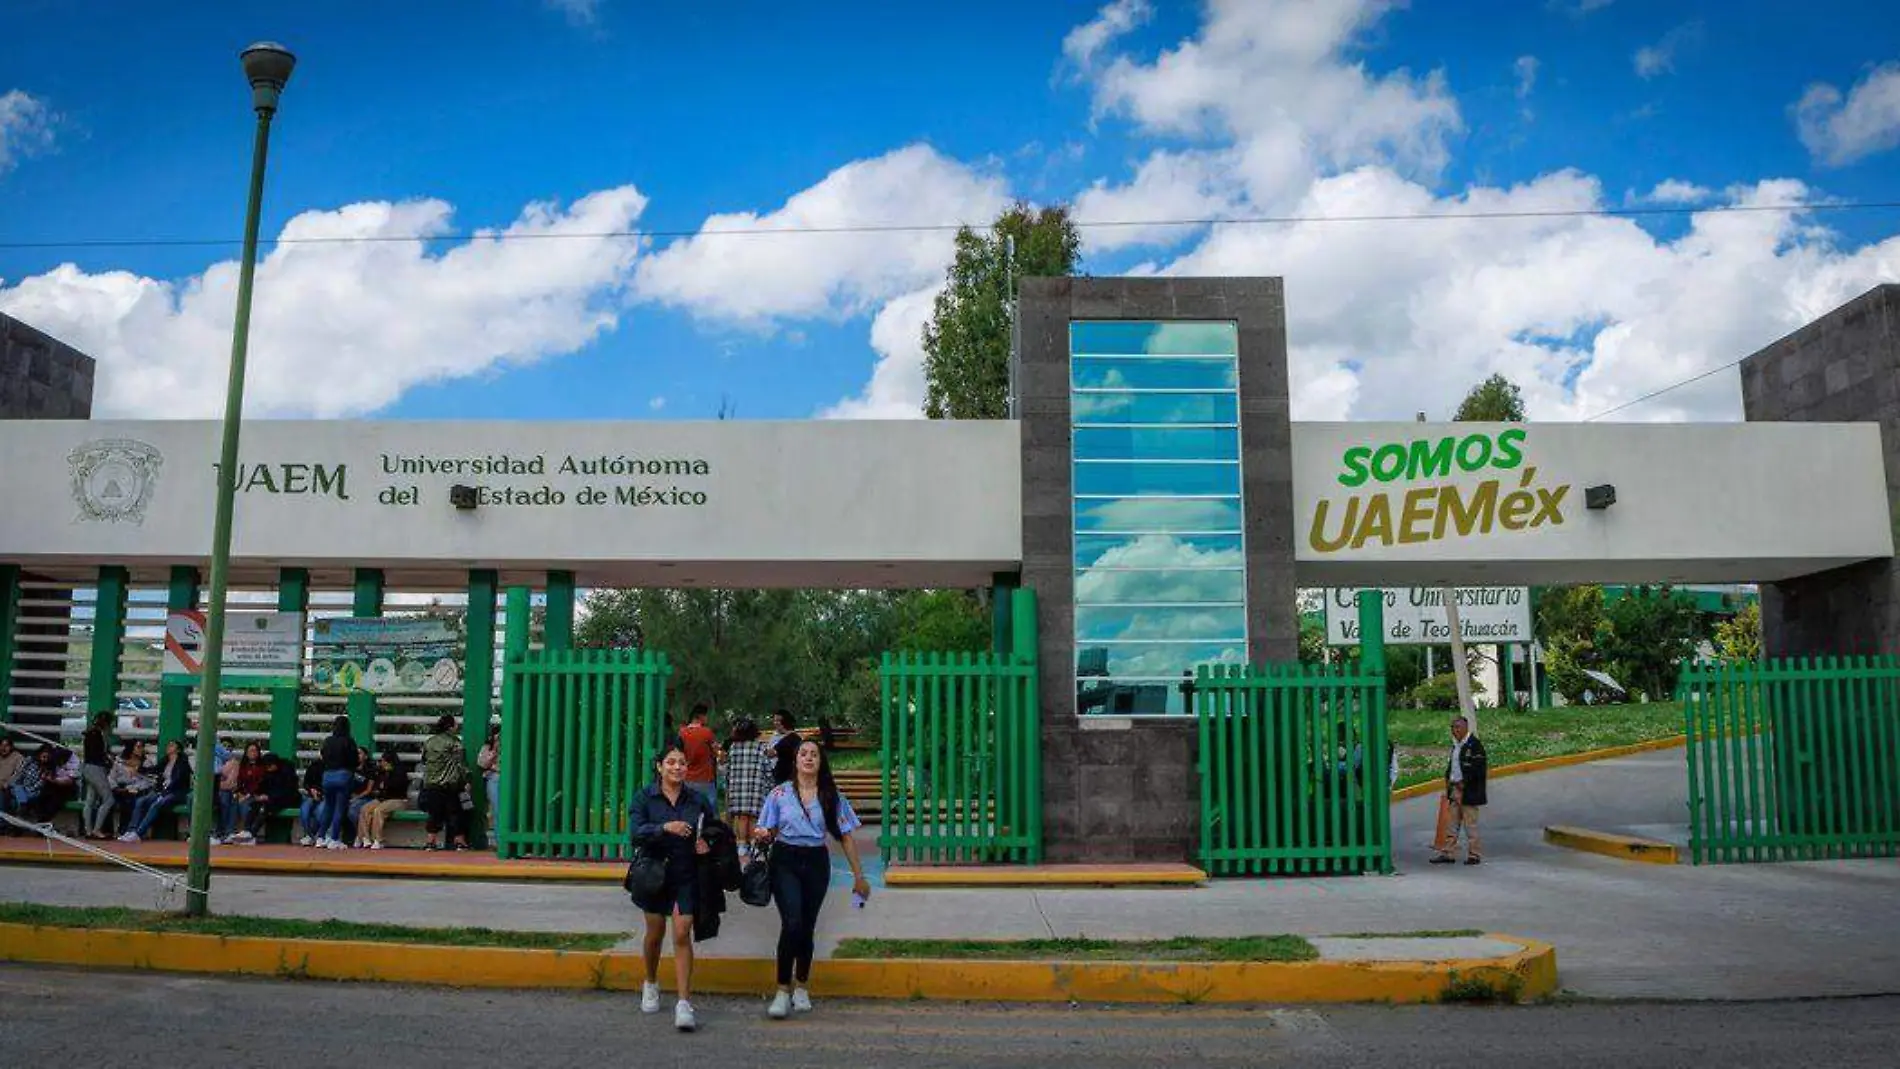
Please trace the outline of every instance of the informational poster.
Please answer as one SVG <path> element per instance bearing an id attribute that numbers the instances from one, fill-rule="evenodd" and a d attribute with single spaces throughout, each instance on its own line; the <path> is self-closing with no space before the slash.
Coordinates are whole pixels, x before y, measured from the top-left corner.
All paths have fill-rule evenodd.
<path id="1" fill-rule="evenodd" d="M 356 691 L 384 694 L 436 694 L 460 691 L 459 638 L 449 621 L 431 617 L 341 617 L 316 620 L 312 636 L 312 689 L 320 693 L 345 694 Z"/>
<path id="2" fill-rule="evenodd" d="M 1528 587 L 1457 587 L 1456 592 L 1463 642 L 1475 644 L 1521 643 L 1532 641 L 1532 620 Z M 1444 587 L 1383 588 L 1385 639 L 1387 645 L 1447 645 L 1452 639 L 1444 598 Z M 1358 588 L 1331 588 L 1326 591 L 1327 644 L 1335 646 L 1357 646 L 1361 641 L 1357 602 Z"/>
<path id="3" fill-rule="evenodd" d="M 226 611 L 223 640 L 222 687 L 298 687 L 302 676 L 305 619 L 302 613 Z M 167 619 L 162 676 L 164 684 L 197 686 L 202 680 L 205 645 L 206 613 L 195 610 L 172 610 Z"/>

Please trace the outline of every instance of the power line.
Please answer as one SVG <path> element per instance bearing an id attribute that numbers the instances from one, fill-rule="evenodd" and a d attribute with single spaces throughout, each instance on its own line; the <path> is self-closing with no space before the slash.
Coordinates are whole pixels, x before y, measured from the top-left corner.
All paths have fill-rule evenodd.
<path id="1" fill-rule="evenodd" d="M 1780 212 L 1850 212 L 1900 209 L 1900 200 L 1759 205 L 1749 204 L 1612 208 L 1333 215 L 1283 215 L 1185 219 L 1072 221 L 1078 229 L 1176 228 L 1312 224 L 1350 224 L 1486 220 L 1522 220 L 1584 218 L 1675 217 L 1705 213 L 1750 214 Z M 830 226 L 742 227 L 715 229 L 644 229 L 611 231 L 514 233 L 471 231 L 424 235 L 375 235 L 260 239 L 260 245 L 305 245 L 472 241 L 604 240 L 642 238 L 756 237 L 788 235 L 851 235 L 952 232 L 967 228 L 984 229 L 989 223 L 932 223 L 928 224 L 861 224 Z M 41 241 L 0 241 L 0 249 L 208 247 L 240 245 L 240 238 L 106 238 Z"/>
<path id="2" fill-rule="evenodd" d="M 1680 388 L 1703 380 L 1724 371 L 1734 368 L 1748 358 L 1742 357 L 1657 390 L 1588 417 L 1582 422 L 1591 422 L 1635 406 Z"/>

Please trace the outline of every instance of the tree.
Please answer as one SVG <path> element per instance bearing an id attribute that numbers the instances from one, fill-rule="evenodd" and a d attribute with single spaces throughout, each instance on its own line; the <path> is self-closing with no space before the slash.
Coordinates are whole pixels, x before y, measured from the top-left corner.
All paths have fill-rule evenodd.
<path id="1" fill-rule="evenodd" d="M 1494 374 L 1469 391 L 1452 418 L 1456 421 L 1521 422 L 1527 419 L 1520 389 L 1501 374 Z"/>
<path id="2" fill-rule="evenodd" d="M 1034 209 L 1020 202 L 1003 212 L 985 233 L 962 227 L 955 237 L 955 256 L 924 332 L 926 392 L 926 414 L 933 419 L 1006 419 L 1014 298 L 1011 285 L 1025 277 L 1072 275 L 1079 255 L 1080 238 L 1065 206 Z"/>
<path id="3" fill-rule="evenodd" d="M 1731 660 L 1754 662 L 1762 659 L 1761 619 L 1759 602 L 1750 602 L 1731 618 L 1720 622 L 1715 627 L 1714 644 L 1721 657 Z"/>

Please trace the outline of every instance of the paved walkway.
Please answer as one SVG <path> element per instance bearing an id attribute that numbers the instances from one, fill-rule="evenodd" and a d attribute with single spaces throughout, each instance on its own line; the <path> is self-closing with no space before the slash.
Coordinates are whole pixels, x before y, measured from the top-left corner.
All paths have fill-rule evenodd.
<path id="1" fill-rule="evenodd" d="M 877 894 L 867 909 L 853 909 L 839 879 L 821 922 L 821 952 L 848 936 L 987 938 L 1236 935 L 1289 932 L 1316 936 L 1473 928 L 1540 939 L 1556 944 L 1565 988 L 1588 997 L 1767 998 L 1900 992 L 1900 927 L 1892 923 L 1893 904 L 1900 899 L 1900 863 L 1893 860 L 1707 867 L 1639 865 L 1547 846 L 1540 835 L 1545 823 L 1615 826 L 1665 823 L 1681 818 L 1683 783 L 1679 750 L 1498 780 L 1485 815 L 1486 864 L 1476 868 L 1425 865 L 1436 799 L 1416 799 L 1393 807 L 1399 875 L 1221 882 L 1195 890 L 893 890 Z M 401 923 L 629 933 L 640 923 L 618 887 L 224 876 L 214 883 L 215 909 L 252 914 Z M 0 866 L 0 898 L 83 904 L 156 905 L 153 884 L 134 875 Z M 770 955 L 776 939 L 776 914 L 742 906 L 734 896 L 724 933 L 702 952 L 747 957 Z"/>

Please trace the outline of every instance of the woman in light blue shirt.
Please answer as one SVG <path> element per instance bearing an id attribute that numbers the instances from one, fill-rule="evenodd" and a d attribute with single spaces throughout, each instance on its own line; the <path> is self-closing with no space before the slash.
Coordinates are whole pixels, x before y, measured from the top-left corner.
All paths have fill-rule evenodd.
<path id="1" fill-rule="evenodd" d="M 791 1011 L 808 1012 L 812 1009 L 808 988 L 814 950 L 815 925 L 828 888 L 831 868 L 826 836 L 841 844 L 854 878 L 854 892 L 863 900 L 871 894 L 852 835 L 862 824 L 848 801 L 839 793 L 826 756 L 817 741 L 805 741 L 796 751 L 794 776 L 767 793 L 753 837 L 761 843 L 771 843 L 770 884 L 782 922 L 777 951 L 777 991 L 767 1012 L 772 1019 L 785 1019 Z"/>

